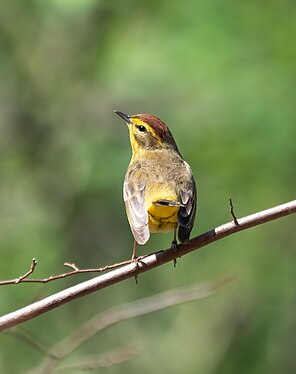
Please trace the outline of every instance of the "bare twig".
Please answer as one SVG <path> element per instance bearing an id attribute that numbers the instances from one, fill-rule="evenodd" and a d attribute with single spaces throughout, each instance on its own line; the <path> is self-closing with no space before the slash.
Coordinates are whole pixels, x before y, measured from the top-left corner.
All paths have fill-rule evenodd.
<path id="1" fill-rule="evenodd" d="M 37 260 L 34 258 L 33 257 L 31 264 L 30 269 L 23 275 L 18 278 L 14 281 L 15 284 L 19 283 L 23 281 L 30 275 L 33 273 L 37 264 Z"/>
<path id="2" fill-rule="evenodd" d="M 139 274 L 145 272 L 200 248 L 215 242 L 225 237 L 235 233 L 279 218 L 296 212 L 296 200 L 241 218 L 238 226 L 233 222 L 227 223 L 200 235 L 192 239 L 186 244 L 178 245 L 178 250 L 169 249 L 157 252 L 142 259 L 136 265 L 132 263 L 104 274 L 92 279 L 71 287 L 16 311 L 8 314 L 0 318 L 0 331 L 18 325 L 75 299 L 107 287 Z"/>
<path id="3" fill-rule="evenodd" d="M 230 214 L 232 215 L 234 223 L 236 224 L 234 225 L 239 225 L 239 223 L 235 215 L 233 205 L 232 200 L 233 199 L 229 198 L 230 210 Z"/>
<path id="4" fill-rule="evenodd" d="M 204 299 L 216 293 L 219 289 L 228 284 L 236 278 L 229 277 L 218 280 L 167 291 L 126 304 L 115 307 L 107 310 L 94 316 L 68 336 L 53 346 L 47 353 L 45 358 L 39 366 L 29 371 L 27 374 L 50 374 L 66 358 L 76 349 L 82 344 L 96 334 L 106 329 L 129 319 L 159 311 L 164 309 L 170 307 L 190 301 Z"/>
<path id="5" fill-rule="evenodd" d="M 71 263 L 65 262 L 64 265 L 65 266 L 72 268 L 74 271 L 79 271 L 80 270 L 75 263 Z"/>
<path id="6" fill-rule="evenodd" d="M 22 276 L 18 277 L 14 279 L 0 281 L 0 286 L 15 284 L 24 283 L 47 283 L 75 275 L 79 274 L 92 273 L 100 273 L 105 271 L 110 270 L 129 264 L 133 261 L 129 260 L 98 268 L 80 269 L 75 265 L 77 264 L 65 262 L 63 265 L 70 268 L 74 270 L 68 272 L 52 276 L 46 278 L 32 279 L 28 278 L 34 271 L 37 264 L 37 260 L 33 259 L 31 266 L 29 271 Z"/>

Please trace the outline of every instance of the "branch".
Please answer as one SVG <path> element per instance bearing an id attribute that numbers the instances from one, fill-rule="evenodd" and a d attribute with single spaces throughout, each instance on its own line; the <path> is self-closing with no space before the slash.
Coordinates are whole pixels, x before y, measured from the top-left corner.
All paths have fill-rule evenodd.
<path id="1" fill-rule="evenodd" d="M 296 200 L 238 219 L 238 226 L 233 222 L 227 223 L 191 239 L 188 243 L 179 245 L 177 251 L 171 248 L 154 253 L 143 258 L 136 263 L 132 263 L 99 276 L 71 287 L 16 311 L 8 314 L 0 318 L 0 331 L 18 325 L 50 310 L 56 308 L 77 298 L 102 289 L 152 269 L 170 261 L 206 246 L 234 233 L 265 223 L 296 212 Z"/>

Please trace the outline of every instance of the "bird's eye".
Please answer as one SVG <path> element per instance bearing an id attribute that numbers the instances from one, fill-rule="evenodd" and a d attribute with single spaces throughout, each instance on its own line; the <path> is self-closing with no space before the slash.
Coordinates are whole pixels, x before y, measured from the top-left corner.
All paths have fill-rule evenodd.
<path id="1" fill-rule="evenodd" d="M 145 132 L 146 131 L 146 127 L 142 125 L 139 125 L 138 128 L 140 132 Z"/>

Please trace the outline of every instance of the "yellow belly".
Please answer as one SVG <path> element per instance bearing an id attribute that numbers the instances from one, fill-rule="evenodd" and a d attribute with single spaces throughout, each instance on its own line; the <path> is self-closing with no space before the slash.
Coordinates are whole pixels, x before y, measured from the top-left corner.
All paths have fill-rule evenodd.
<path id="1" fill-rule="evenodd" d="M 150 232 L 164 232 L 171 231 L 177 226 L 178 222 L 178 213 L 179 207 L 161 206 L 157 205 L 153 205 L 153 202 L 163 199 L 173 201 L 177 201 L 177 195 L 171 184 L 166 185 L 162 183 L 155 183 L 147 186 L 145 202 L 146 207 L 148 214 L 149 221 L 148 223 Z"/>
<path id="2" fill-rule="evenodd" d="M 179 207 L 169 207 L 152 205 L 148 210 L 149 223 L 148 223 L 150 232 L 164 232 L 171 231 L 177 226 L 178 220 L 177 214 L 178 214 Z"/>

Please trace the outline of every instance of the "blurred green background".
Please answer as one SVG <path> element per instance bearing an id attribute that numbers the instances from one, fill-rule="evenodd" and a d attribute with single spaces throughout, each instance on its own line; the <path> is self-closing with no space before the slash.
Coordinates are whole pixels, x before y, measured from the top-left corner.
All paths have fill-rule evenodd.
<path id="1" fill-rule="evenodd" d="M 253 1 L 150 1 L 74 0 L 31 1 L 16 0 L 0 3 L 0 212 L 0 279 L 13 278 L 27 271 L 33 256 L 39 260 L 34 276 L 43 277 L 63 272 L 64 261 L 74 262 L 82 268 L 106 265 L 131 258 L 132 236 L 126 219 L 122 197 L 122 183 L 131 153 L 126 126 L 112 111 L 116 109 L 130 113 L 149 113 L 158 116 L 168 124 L 184 157 L 192 167 L 199 190 L 198 212 L 193 236 L 230 220 L 228 198 L 232 197 L 238 217 L 295 199 L 296 173 L 296 4 L 287 0 Z M 108 369 L 109 373 L 244 373 L 296 373 L 296 288 L 295 216 L 290 216 L 227 238 L 179 260 L 175 270 L 171 263 L 140 276 L 138 287 L 132 279 L 71 303 L 27 323 L 23 328 L 49 347 L 99 311 L 169 289 L 215 279 L 233 273 L 239 280 L 211 298 L 122 323 L 93 338 L 70 356 L 69 363 L 81 354 L 97 353 L 140 340 L 145 352 L 134 360 Z M 4 314 L 90 277 L 82 276 L 44 285 L 20 285 L 0 287 L 0 313 Z M 21 373 L 39 363 L 43 357 L 31 347 L 12 336 L 0 334 L 0 373 Z M 142 254 L 170 246 L 171 235 L 155 235 L 138 251 Z"/>

